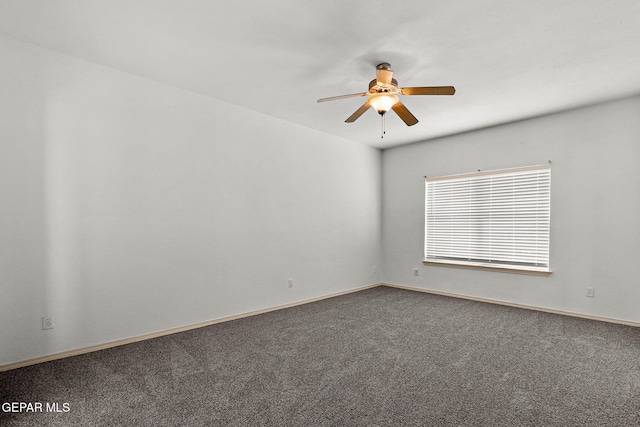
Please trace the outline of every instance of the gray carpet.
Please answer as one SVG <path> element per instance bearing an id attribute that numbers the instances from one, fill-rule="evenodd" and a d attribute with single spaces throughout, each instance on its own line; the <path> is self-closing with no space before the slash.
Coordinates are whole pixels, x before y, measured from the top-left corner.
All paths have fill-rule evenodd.
<path id="1" fill-rule="evenodd" d="M 5 426 L 557 426 L 640 426 L 640 330 L 636 328 L 383 287 L 379 287 L 310 304 L 80 356 L 0 373 L 1 402 L 56 402 L 69 404 L 69 413 L 0 413 L 0 425 Z"/>

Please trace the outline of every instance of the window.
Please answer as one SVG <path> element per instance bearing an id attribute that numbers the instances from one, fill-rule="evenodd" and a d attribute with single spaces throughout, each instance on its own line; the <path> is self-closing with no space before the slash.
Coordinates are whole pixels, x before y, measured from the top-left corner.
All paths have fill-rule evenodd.
<path id="1" fill-rule="evenodd" d="M 425 219 L 425 263 L 451 264 L 498 269 L 506 269 L 545 274 L 549 274 L 550 194 L 550 164 L 513 169 L 431 178 L 426 178 Z"/>

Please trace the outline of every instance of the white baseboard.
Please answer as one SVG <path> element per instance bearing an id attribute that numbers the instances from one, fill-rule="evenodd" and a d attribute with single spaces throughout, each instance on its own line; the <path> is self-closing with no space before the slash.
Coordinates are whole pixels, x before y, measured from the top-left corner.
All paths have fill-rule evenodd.
<path id="1" fill-rule="evenodd" d="M 384 286 L 450 297 L 470 300 L 519 308 L 556 314 L 612 323 L 636 327 L 640 327 L 640 322 L 630 321 L 565 311 L 508 302 L 441 291 L 385 282 L 381 282 L 349 290 L 277 306 L 211 320 L 195 324 L 183 326 L 100 344 L 26 360 L 8 364 L 0 365 L 0 372 L 83 354 L 159 337 L 216 324 L 301 305 L 380 286 Z"/>
<path id="2" fill-rule="evenodd" d="M 636 327 L 640 327 L 640 322 L 631 321 L 585 314 L 547 308 L 521 304 L 485 298 L 428 289 L 392 283 L 383 282 L 379 285 L 385 286 L 408 290 L 444 296 L 470 300 L 489 303 L 525 309 L 550 313 L 593 320 L 625 325 Z"/>
<path id="3" fill-rule="evenodd" d="M 212 325 L 283 309 L 301 305 L 325 299 L 348 294 L 380 286 L 380 283 L 377 283 L 361 287 L 295 302 L 272 307 L 225 317 L 198 323 L 155 332 L 109 342 L 73 350 L 62 352 L 3 365 L 0 365 L 0 372 L 19 368 L 55 360 L 74 356 L 141 341 Z"/>

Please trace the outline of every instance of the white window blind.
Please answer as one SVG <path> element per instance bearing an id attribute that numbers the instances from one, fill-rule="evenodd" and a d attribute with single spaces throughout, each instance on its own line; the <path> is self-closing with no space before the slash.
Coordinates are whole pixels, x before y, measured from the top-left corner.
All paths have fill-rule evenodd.
<path id="1" fill-rule="evenodd" d="M 549 271 L 550 199 L 550 165 L 511 169 L 426 179 L 425 255 L 426 261 L 545 271 Z"/>

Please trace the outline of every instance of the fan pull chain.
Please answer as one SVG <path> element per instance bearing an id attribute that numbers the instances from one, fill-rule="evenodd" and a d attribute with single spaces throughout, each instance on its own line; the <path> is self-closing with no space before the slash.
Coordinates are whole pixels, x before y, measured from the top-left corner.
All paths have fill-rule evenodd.
<path id="1" fill-rule="evenodd" d="M 383 139 L 386 132 L 385 129 L 385 114 L 382 114 L 381 117 L 381 139 Z"/>

